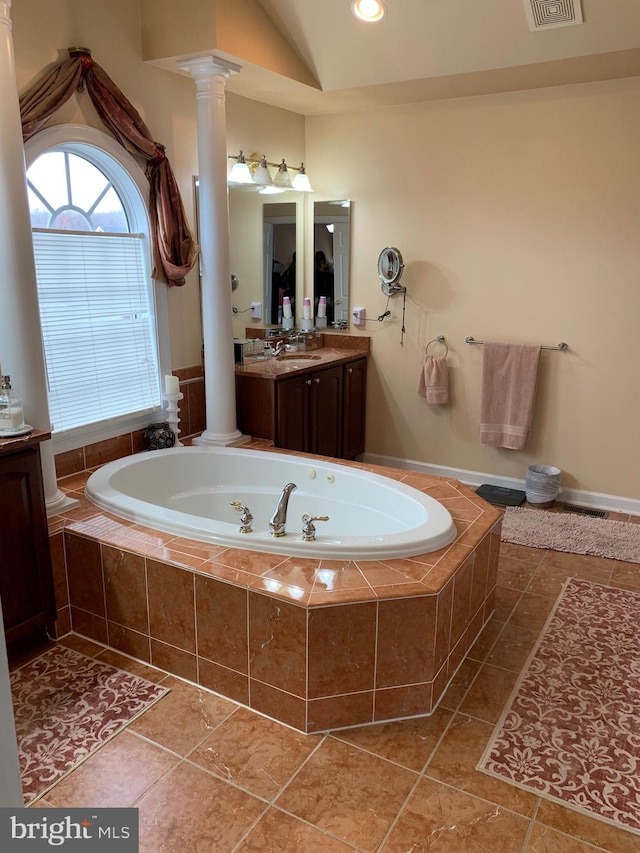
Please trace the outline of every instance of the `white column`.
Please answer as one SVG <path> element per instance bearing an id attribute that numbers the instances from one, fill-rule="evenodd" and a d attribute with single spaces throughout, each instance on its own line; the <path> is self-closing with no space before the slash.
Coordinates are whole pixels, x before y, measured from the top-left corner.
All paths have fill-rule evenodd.
<path id="1" fill-rule="evenodd" d="M 11 0 L 0 0 L 0 149 L 2 153 L 0 160 L 0 364 L 3 372 L 11 375 L 12 384 L 23 401 L 26 422 L 38 429 L 49 431 L 50 422 L 30 219 L 26 187 L 25 164 L 19 108 L 10 15 Z M 40 444 L 45 497 L 48 514 L 54 514 L 72 503 L 57 487 L 53 448 L 50 440 Z"/>
<path id="2" fill-rule="evenodd" d="M 229 75 L 240 71 L 240 66 L 217 57 L 209 56 L 177 62 L 180 67 L 189 71 L 196 80 L 199 183 L 199 211 L 206 409 L 206 430 L 195 442 L 199 444 L 228 445 L 238 444 L 247 439 L 237 430 L 233 341 L 227 174 L 227 154 L 225 96 L 225 81 Z"/>

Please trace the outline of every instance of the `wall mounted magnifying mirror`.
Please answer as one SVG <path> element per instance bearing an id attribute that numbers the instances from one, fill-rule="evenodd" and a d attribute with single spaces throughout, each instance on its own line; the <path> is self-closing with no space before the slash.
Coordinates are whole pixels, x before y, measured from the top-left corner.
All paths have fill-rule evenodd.
<path id="1" fill-rule="evenodd" d="M 405 288 L 399 284 L 404 269 L 404 265 L 401 253 L 396 247 L 386 247 L 380 254 L 378 260 L 378 273 L 381 283 L 382 290 L 388 297 L 405 291 Z"/>

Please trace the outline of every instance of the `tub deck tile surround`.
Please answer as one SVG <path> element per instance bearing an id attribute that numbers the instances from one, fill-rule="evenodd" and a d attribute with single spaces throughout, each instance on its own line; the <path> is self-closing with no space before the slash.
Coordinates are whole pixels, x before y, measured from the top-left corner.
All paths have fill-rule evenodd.
<path id="1" fill-rule="evenodd" d="M 310 733 L 432 713 L 481 630 L 493 613 L 502 513 L 455 480 L 351 462 L 343 463 L 395 479 L 435 497 L 450 511 L 459 533 L 452 544 L 437 551 L 408 558 L 381 560 L 321 560 L 260 553 L 202 543 L 139 526 L 99 510 L 84 497 L 84 486 L 91 471 L 77 472 L 58 481 L 61 488 L 81 501 L 78 506 L 50 521 L 50 536 L 56 585 L 59 637 L 71 630 L 217 692 L 295 728 Z M 263 441 L 246 445 L 268 449 Z"/>

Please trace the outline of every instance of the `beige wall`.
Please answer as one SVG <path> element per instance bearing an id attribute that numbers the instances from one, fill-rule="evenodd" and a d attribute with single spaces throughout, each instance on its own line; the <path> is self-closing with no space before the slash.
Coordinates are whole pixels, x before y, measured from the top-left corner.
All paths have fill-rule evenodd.
<path id="1" fill-rule="evenodd" d="M 407 286 L 406 335 L 401 347 L 402 297 L 392 299 L 392 319 L 365 324 L 373 346 L 367 430 L 367 452 L 524 479 L 528 464 L 543 463 L 561 467 L 564 486 L 640 499 L 638 453 L 640 334 L 640 241 L 638 237 L 640 206 L 640 78 L 616 82 L 392 108 L 367 113 L 307 119 L 307 162 L 317 188 L 327 196 L 353 198 L 352 304 L 365 306 L 371 319 L 386 307 L 376 274 L 377 255 L 387 244 L 400 247 L 406 266 L 403 282 Z M 543 352 L 533 432 L 525 452 L 480 447 L 477 436 L 477 412 L 483 348 L 464 344 L 467 334 L 477 338 L 552 344 L 567 340 L 569 352 Z M 443 334 L 449 345 L 451 401 L 447 407 L 428 406 L 415 392 L 426 341 Z"/>
<path id="2" fill-rule="evenodd" d="M 318 198 L 352 198 L 352 304 L 366 306 L 370 320 L 386 308 L 375 270 L 381 248 L 395 244 L 403 251 L 407 289 L 406 333 L 401 347 L 402 298 L 392 299 L 392 317 L 383 323 L 367 322 L 365 333 L 372 336 L 367 452 L 523 479 L 532 461 L 559 465 L 565 486 L 638 499 L 637 449 L 640 292 L 639 189 L 640 79 L 622 81 L 392 108 L 340 116 L 305 118 L 232 95 L 227 96 L 228 151 L 265 152 L 270 159 L 306 162 Z M 141 113 L 156 139 L 165 145 L 193 222 L 192 176 L 197 173 L 195 85 L 191 79 L 143 63 L 137 3 L 126 0 L 16 0 L 12 9 L 17 78 L 21 90 L 73 45 L 86 45 Z M 465 345 L 464 336 L 552 344 L 567 339 L 569 353 L 543 353 L 533 434 L 525 452 L 480 447 L 477 437 L 477 408 L 483 349 Z M 200 359 L 200 318 L 197 273 L 190 274 L 186 286 L 168 291 L 173 368 L 195 365 Z M 251 221 L 231 210 L 232 260 L 242 283 L 233 298 L 240 309 L 261 296 L 260 249 L 253 240 L 262 216 L 254 208 Z M 428 407 L 415 391 L 426 342 L 440 333 L 447 336 L 452 400 L 448 407 Z M 87 95 L 73 99 L 52 120 L 85 122 L 102 128 Z M 236 319 L 233 334 L 241 334 L 246 322 Z M 299 202 L 309 214 L 310 201 Z"/>

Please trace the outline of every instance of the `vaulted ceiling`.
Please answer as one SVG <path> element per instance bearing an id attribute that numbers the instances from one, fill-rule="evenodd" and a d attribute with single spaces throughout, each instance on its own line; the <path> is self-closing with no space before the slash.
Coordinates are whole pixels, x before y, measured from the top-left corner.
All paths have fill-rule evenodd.
<path id="1" fill-rule="evenodd" d="M 338 112 L 395 104 L 551 86 L 640 75 L 640 0 L 386 0 L 387 14 L 381 22 L 369 25 L 353 18 L 350 0 L 182 0 L 180 8 L 205 9 L 214 19 L 211 49 L 243 65 L 243 72 L 228 79 L 228 90 L 306 115 Z M 577 25 L 530 30 L 524 4 L 536 4 L 542 18 L 571 17 L 572 6 L 582 10 L 583 22 Z M 171 5 L 172 0 L 142 0 L 142 7 L 153 5 L 157 22 L 159 5 Z M 206 26 L 197 27 L 200 38 L 192 52 L 200 52 Z M 160 54 L 152 49 L 148 59 L 160 59 Z M 180 52 L 164 49 L 164 57 Z"/>

